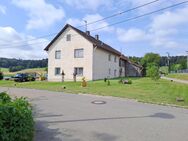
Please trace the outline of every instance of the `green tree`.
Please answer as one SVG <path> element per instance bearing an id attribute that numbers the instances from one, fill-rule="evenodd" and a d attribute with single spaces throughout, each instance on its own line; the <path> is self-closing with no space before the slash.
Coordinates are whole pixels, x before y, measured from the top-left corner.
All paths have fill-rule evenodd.
<path id="1" fill-rule="evenodd" d="M 159 72 L 162 74 L 163 74 L 167 75 L 168 73 L 168 66 L 163 66 L 159 68 Z"/>
<path id="2" fill-rule="evenodd" d="M 156 81 L 157 80 L 160 78 L 159 67 L 155 65 L 150 65 L 149 67 L 148 65 L 146 72 L 147 76 L 151 78 L 151 79 Z"/>
<path id="3" fill-rule="evenodd" d="M 141 63 L 144 68 L 143 71 L 144 75 L 148 74 L 146 73 L 147 67 L 154 66 L 155 66 L 159 67 L 160 65 L 160 55 L 159 54 L 151 53 L 147 53 L 147 55 L 146 53 L 142 59 L 141 58 Z"/>
<path id="4" fill-rule="evenodd" d="M 173 64 L 171 67 L 172 72 L 173 71 L 177 71 L 183 69 L 183 66 L 180 64 Z"/>

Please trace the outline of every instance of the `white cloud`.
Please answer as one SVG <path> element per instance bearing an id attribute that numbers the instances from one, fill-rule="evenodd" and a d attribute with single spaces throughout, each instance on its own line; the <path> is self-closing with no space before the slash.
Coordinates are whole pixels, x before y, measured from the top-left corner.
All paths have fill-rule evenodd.
<path id="1" fill-rule="evenodd" d="M 63 2 L 65 2 L 69 5 L 76 8 L 81 9 L 87 9 L 96 11 L 97 9 L 103 6 L 108 6 L 112 5 L 113 1 L 114 0 L 63 0 Z"/>
<path id="2" fill-rule="evenodd" d="M 46 3 L 46 1 L 44 0 L 28 0 L 30 1 L 22 0 L 12 0 L 13 4 L 14 4 L 19 7 L 24 9 L 24 10 L 28 12 L 29 20 L 27 22 L 27 29 L 35 29 L 44 28 L 48 27 L 52 25 L 56 22 L 62 20 L 62 19 L 65 15 L 63 9 L 61 8 L 57 8 L 52 5 L 53 4 Z"/>
<path id="3" fill-rule="evenodd" d="M 184 7 L 186 8 L 179 9 L 173 12 L 168 11 L 155 17 L 154 17 L 153 21 L 151 25 L 152 28 L 156 30 L 160 29 L 173 28 L 177 26 L 184 25 L 182 24 L 188 23 L 188 17 L 187 19 L 188 11 L 188 7 Z"/>
<path id="4" fill-rule="evenodd" d="M 131 7 L 135 7 L 149 3 L 151 3 L 142 7 L 137 10 L 138 13 L 142 12 L 143 13 L 150 12 L 163 7 L 168 6 L 175 3 L 177 1 L 171 1 L 159 0 L 154 2 L 151 0 L 126 0 L 126 2 L 129 2 L 131 6 Z"/>
<path id="5" fill-rule="evenodd" d="M 74 18 L 70 18 L 65 22 L 73 26 L 79 26 L 84 24 L 84 21 L 79 19 Z"/>
<path id="6" fill-rule="evenodd" d="M 5 14 L 6 14 L 6 7 L 2 5 L 0 5 L 0 13 Z"/>
<path id="7" fill-rule="evenodd" d="M 182 47 L 186 47 L 180 42 L 180 38 L 186 38 L 183 36 L 181 36 L 181 32 L 188 32 L 188 29 L 186 28 L 188 24 L 188 18 L 185 17 L 188 15 L 188 7 L 183 7 L 185 8 L 179 8 L 173 11 L 170 11 L 164 12 L 161 14 L 156 15 L 148 25 L 146 30 L 140 29 L 136 29 L 132 28 L 127 30 L 121 29 L 117 29 L 116 33 L 117 33 L 118 38 L 120 41 L 128 43 L 128 42 L 146 41 L 151 45 L 155 47 L 178 48 Z"/>
<path id="8" fill-rule="evenodd" d="M 147 39 L 147 37 L 146 33 L 142 30 L 141 29 L 133 28 L 127 30 L 120 28 L 118 28 L 117 31 L 118 39 L 123 42 L 133 42 L 142 41 L 146 39 Z"/>
<path id="9" fill-rule="evenodd" d="M 86 15 L 84 18 L 80 19 L 71 18 L 67 20 L 67 24 L 68 23 L 74 26 L 78 26 L 86 24 L 84 22 L 84 20 L 86 20 L 88 24 L 87 28 L 87 30 L 91 31 L 95 29 L 96 29 L 103 27 L 107 27 L 100 30 L 95 31 L 98 32 L 111 32 L 115 29 L 112 27 L 108 27 L 109 24 L 105 21 L 97 22 L 99 23 L 89 24 L 89 23 L 93 22 L 97 20 L 103 19 L 103 17 L 101 15 L 97 14 L 92 14 L 90 15 Z M 83 25 L 83 29 L 85 28 Z"/>
<path id="10" fill-rule="evenodd" d="M 29 59 L 37 59 L 46 58 L 47 56 L 44 50 L 43 50 L 49 41 L 45 39 L 41 39 L 35 40 L 36 38 L 32 36 L 25 35 L 21 33 L 18 33 L 14 28 L 10 27 L 0 27 L 0 53 L 1 51 L 0 57 L 16 58 Z"/>

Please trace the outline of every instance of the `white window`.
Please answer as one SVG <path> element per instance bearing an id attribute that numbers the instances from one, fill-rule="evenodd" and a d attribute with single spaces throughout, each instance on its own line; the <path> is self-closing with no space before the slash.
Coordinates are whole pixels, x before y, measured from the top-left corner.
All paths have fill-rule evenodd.
<path id="1" fill-rule="evenodd" d="M 118 61 L 117 60 L 117 57 L 115 55 L 114 57 L 114 62 Z"/>
<path id="2" fill-rule="evenodd" d="M 66 37 L 66 41 L 71 41 L 71 34 L 67 34 Z"/>
<path id="3" fill-rule="evenodd" d="M 74 67 L 74 72 L 75 72 L 77 76 L 83 76 L 83 68 L 81 67 L 76 67 L 75 69 Z"/>
<path id="4" fill-rule="evenodd" d="M 108 60 L 111 61 L 111 54 L 108 55 Z"/>
<path id="5" fill-rule="evenodd" d="M 84 56 L 83 52 L 84 54 L 84 49 L 75 49 L 74 52 L 74 58 L 83 58 Z"/>
<path id="6" fill-rule="evenodd" d="M 55 51 L 55 59 L 61 59 L 61 52 L 62 51 L 59 50 Z"/>
<path id="7" fill-rule="evenodd" d="M 117 70 L 115 68 L 114 73 L 114 77 L 116 77 Z"/>
<path id="8" fill-rule="evenodd" d="M 55 70 L 55 75 L 60 75 L 61 74 L 61 70 L 60 67 L 56 67 Z"/>
<path id="9" fill-rule="evenodd" d="M 107 70 L 110 72 L 108 72 L 110 76 L 111 74 L 111 69 Z"/>

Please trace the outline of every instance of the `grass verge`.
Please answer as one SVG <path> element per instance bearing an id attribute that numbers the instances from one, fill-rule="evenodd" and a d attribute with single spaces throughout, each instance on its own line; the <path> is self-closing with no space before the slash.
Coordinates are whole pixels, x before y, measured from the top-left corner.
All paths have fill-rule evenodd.
<path id="1" fill-rule="evenodd" d="M 95 81 L 88 82 L 88 86 L 83 88 L 82 86 L 81 88 L 81 82 L 63 82 L 65 83 L 57 82 L 35 82 L 17 83 L 10 81 L 0 81 L 0 86 L 7 87 L 29 88 L 36 89 L 55 91 L 62 91 L 67 93 L 71 93 L 80 94 L 78 93 L 87 94 L 92 94 L 106 96 L 122 97 L 123 98 L 136 99 L 136 100 L 148 103 L 167 104 L 172 104 L 174 105 L 188 107 L 188 85 L 186 84 L 182 84 L 160 79 L 160 80 L 156 82 L 152 80 L 149 78 L 132 78 L 132 84 L 128 85 L 123 84 L 119 84 L 117 79 L 111 80 L 110 81 L 110 86 L 107 85 L 103 80 Z M 185 100 L 181 102 L 176 102 L 176 98 L 181 98 Z"/>
<path id="2" fill-rule="evenodd" d="M 172 78 L 174 78 L 182 80 L 187 80 L 188 82 L 188 74 L 184 73 L 174 73 L 176 74 L 171 74 L 167 75 L 167 77 Z"/>

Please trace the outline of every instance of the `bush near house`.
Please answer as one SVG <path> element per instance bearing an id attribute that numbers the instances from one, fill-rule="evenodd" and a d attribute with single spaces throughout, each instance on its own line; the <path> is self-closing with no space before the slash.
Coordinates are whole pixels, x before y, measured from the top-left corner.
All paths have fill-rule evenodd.
<path id="1" fill-rule="evenodd" d="M 31 107 L 27 100 L 24 98 L 15 98 L 14 100 L 10 98 L 10 96 L 4 92 L 2 93 L 0 93 L 0 141 L 31 141 L 33 140 L 34 126 L 34 122 L 33 120 Z"/>
<path id="2" fill-rule="evenodd" d="M 153 64 L 152 64 L 148 66 L 146 71 L 146 75 L 151 78 L 151 79 L 156 81 L 157 80 L 160 78 L 159 70 L 158 66 L 157 66 Z"/>

